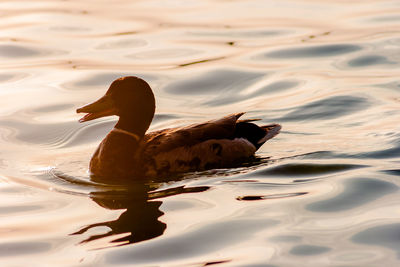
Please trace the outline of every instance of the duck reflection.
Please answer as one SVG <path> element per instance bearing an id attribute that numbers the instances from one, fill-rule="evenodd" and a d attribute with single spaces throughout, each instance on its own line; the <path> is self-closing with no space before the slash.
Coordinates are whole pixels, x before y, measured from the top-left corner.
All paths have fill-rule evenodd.
<path id="1" fill-rule="evenodd" d="M 92 192 L 90 196 L 93 201 L 103 208 L 113 210 L 126 209 L 116 220 L 100 222 L 89 225 L 72 234 L 74 235 L 83 234 L 96 227 L 107 226 L 110 230 L 106 233 L 93 235 L 86 239 L 80 242 L 81 244 L 109 237 L 115 236 L 115 239 L 111 239 L 111 243 L 117 246 L 140 242 L 154 238 L 162 235 L 166 229 L 167 225 L 158 219 L 164 214 L 160 209 L 162 202 L 162 198 L 185 193 L 201 192 L 206 191 L 210 187 L 185 187 L 183 186 L 164 190 L 156 191 L 154 186 L 136 184 L 136 185 L 122 191 L 118 190 L 114 190 L 97 192 Z"/>

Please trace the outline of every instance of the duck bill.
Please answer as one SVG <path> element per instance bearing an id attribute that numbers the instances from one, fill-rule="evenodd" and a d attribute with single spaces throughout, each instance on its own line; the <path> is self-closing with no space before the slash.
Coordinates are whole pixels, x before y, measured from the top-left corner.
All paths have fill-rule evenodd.
<path id="1" fill-rule="evenodd" d="M 112 100 L 109 96 L 108 97 L 107 95 L 94 102 L 86 105 L 76 110 L 77 113 L 88 113 L 80 119 L 79 122 L 84 122 L 88 121 L 107 116 L 116 115 L 116 109 L 114 108 L 114 104 Z"/>

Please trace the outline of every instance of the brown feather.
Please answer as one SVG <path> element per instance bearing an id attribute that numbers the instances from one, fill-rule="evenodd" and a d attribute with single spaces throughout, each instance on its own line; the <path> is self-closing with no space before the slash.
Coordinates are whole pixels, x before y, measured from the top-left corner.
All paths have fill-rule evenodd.
<path id="1" fill-rule="evenodd" d="M 192 146 L 194 145 L 210 139 L 233 139 L 237 119 L 245 113 L 238 113 L 229 115 L 217 120 L 212 120 L 204 123 L 191 125 L 183 127 L 167 129 L 151 133 L 145 135 L 140 145 L 143 149 L 142 154 L 154 155 L 160 153 L 169 151 L 177 147 L 184 146 Z"/>
<path id="2" fill-rule="evenodd" d="M 163 152 L 153 155 L 153 165 L 146 169 L 146 176 L 153 176 L 155 175 L 187 172 L 194 171 L 200 171 L 213 168 L 220 168 L 229 166 L 252 156 L 256 150 L 255 146 L 243 138 L 238 138 L 233 140 L 225 139 L 212 139 L 190 146 L 180 146 L 168 151 Z"/>

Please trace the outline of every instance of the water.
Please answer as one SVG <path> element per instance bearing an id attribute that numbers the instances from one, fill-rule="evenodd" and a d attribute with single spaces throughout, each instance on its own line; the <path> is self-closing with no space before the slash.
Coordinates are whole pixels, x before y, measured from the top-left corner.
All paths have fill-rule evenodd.
<path id="1" fill-rule="evenodd" d="M 1 1 L 0 66 L 0 260 L 3 266 L 71 266 L 300 266 L 396 266 L 400 264 L 400 203 L 399 199 L 400 127 L 400 70 L 399 1 L 393 1 L 165 1 L 85 1 Z M 148 81 L 156 94 L 157 111 L 152 130 L 198 122 L 236 112 L 247 111 L 246 118 L 260 118 L 262 123 L 281 123 L 283 131 L 259 150 L 260 165 L 192 174 L 158 183 L 137 182 L 129 186 L 96 184 L 88 179 L 87 168 L 91 153 L 117 120 L 113 116 L 79 125 L 75 108 L 101 97 L 112 80 L 125 75 L 137 75 Z"/>

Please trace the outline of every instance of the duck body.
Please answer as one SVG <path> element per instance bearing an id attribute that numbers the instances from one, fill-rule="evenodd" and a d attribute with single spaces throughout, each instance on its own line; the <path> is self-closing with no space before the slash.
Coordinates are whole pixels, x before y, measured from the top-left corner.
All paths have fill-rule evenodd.
<path id="1" fill-rule="evenodd" d="M 91 159 L 89 168 L 91 173 L 94 177 L 149 177 L 168 176 L 174 174 L 197 171 L 201 171 L 209 169 L 230 167 L 249 160 L 260 146 L 279 133 L 281 126 L 277 124 L 258 126 L 249 120 L 238 120 L 244 113 L 231 114 L 220 119 L 184 127 L 172 128 L 146 133 L 154 114 L 154 97 L 149 86 L 141 79 L 132 76 L 119 79 L 113 82 L 105 96 L 99 100 L 76 111 L 89 113 L 80 120 L 85 121 L 104 116 L 113 115 L 119 115 L 120 119 L 114 128 L 102 141 Z M 112 92 L 116 90 L 120 93 L 124 91 L 142 91 L 144 86 L 144 91 L 151 91 L 143 94 L 131 94 L 135 97 L 130 99 L 123 95 L 123 101 L 131 102 L 132 105 L 122 104 L 122 108 L 127 106 L 129 111 L 119 111 L 118 100 L 121 96 L 113 96 Z"/>

